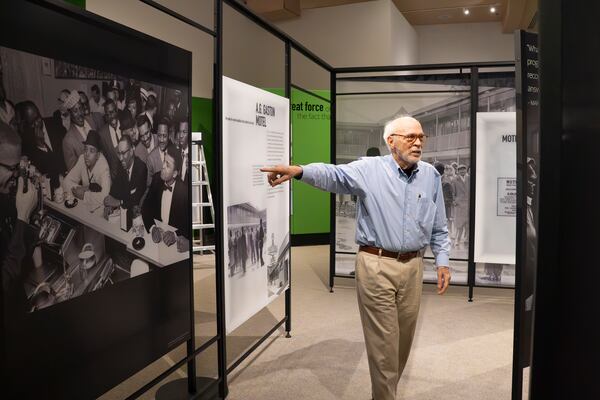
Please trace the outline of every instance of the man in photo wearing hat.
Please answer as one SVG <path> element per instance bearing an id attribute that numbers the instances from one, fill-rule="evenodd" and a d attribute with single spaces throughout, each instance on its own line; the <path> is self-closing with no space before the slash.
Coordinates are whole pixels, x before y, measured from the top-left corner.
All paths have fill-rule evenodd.
<path id="1" fill-rule="evenodd" d="M 84 108 L 82 105 L 78 91 L 72 90 L 63 105 L 65 109 L 69 111 L 71 125 L 64 138 L 62 144 L 65 163 L 67 170 L 72 169 L 84 151 L 84 147 L 83 143 L 87 138 L 88 132 L 92 130 L 96 130 L 95 124 L 90 117 L 86 117 L 84 113 Z"/>
<path id="2" fill-rule="evenodd" d="M 79 157 L 77 161 L 64 180 L 64 184 L 65 190 L 72 192 L 75 198 L 83 201 L 91 211 L 93 211 L 104 204 L 104 200 L 109 193 L 111 188 L 111 180 L 109 166 L 104 156 L 101 152 L 101 141 L 98 133 L 94 130 L 90 130 L 85 141 L 83 141 L 84 151 Z"/>
<path id="3" fill-rule="evenodd" d="M 116 149 L 119 141 L 122 135 L 121 127 L 118 115 L 118 110 L 114 101 L 110 99 L 107 99 L 104 104 L 105 116 L 106 123 L 99 131 L 100 140 L 101 140 L 102 151 L 109 165 L 111 173 L 111 177 L 115 177 L 118 171 L 119 162 Z"/>

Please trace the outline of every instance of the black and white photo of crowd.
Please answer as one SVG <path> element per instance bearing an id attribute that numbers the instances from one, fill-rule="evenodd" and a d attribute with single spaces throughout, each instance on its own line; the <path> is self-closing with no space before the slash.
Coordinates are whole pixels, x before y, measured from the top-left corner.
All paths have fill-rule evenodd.
<path id="1" fill-rule="evenodd" d="M 0 46 L 0 260 L 5 308 L 17 312 L 38 310 L 147 272 L 157 267 L 153 260 L 133 252 L 148 246 L 163 246 L 188 254 L 189 250 L 188 174 L 187 170 L 189 123 L 187 90 L 174 89 L 113 74 Z M 83 214 L 84 223 L 73 218 Z M 125 240 L 123 231 L 134 240 Z"/>
<path id="2" fill-rule="evenodd" d="M 250 269 L 254 270 L 265 266 L 266 262 L 266 254 L 263 254 L 267 232 L 267 214 L 266 209 L 259 210 L 249 202 L 240 204 L 228 206 L 227 210 L 228 222 L 228 237 L 227 241 L 228 245 L 228 276 L 231 277 L 239 275 L 243 276 Z"/>

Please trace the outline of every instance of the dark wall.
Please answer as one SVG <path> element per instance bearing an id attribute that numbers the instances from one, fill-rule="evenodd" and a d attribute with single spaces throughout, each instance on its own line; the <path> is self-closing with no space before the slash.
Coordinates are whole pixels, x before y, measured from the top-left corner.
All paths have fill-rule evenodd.
<path id="1" fill-rule="evenodd" d="M 600 399 L 599 371 L 600 349 L 600 326 L 598 322 L 599 264 L 594 251 L 600 238 L 600 208 L 597 194 L 596 163 L 600 146 L 600 27 L 597 20 L 600 10 L 600 2 L 540 1 L 541 121 L 541 158 L 540 181 L 539 258 L 537 275 L 531 399 Z"/>

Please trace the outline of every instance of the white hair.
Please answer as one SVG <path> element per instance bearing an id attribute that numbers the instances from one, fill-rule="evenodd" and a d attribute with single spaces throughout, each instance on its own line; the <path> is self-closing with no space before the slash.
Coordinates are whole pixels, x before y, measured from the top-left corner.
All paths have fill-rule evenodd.
<path id="1" fill-rule="evenodd" d="M 384 127 L 383 138 L 384 141 L 388 149 L 388 150 L 392 151 L 389 144 L 387 140 L 387 138 L 397 130 L 397 126 L 400 121 L 403 121 L 407 119 L 415 119 L 407 115 L 403 115 L 399 117 L 397 117 L 387 122 Z"/>

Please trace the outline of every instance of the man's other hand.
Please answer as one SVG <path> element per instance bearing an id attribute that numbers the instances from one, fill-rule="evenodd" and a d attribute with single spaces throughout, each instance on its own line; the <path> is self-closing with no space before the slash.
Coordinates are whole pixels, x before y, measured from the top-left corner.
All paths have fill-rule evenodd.
<path id="1" fill-rule="evenodd" d="M 446 291 L 448 289 L 451 277 L 449 267 L 438 267 L 437 272 L 438 280 L 437 285 L 438 289 L 438 293 L 439 295 L 443 295 Z"/>
<path id="2" fill-rule="evenodd" d="M 302 173 L 302 167 L 298 166 L 290 166 L 278 165 L 273 167 L 265 167 L 260 169 L 260 171 L 268 173 L 267 178 L 269 184 L 273 187 L 285 182 Z"/>

